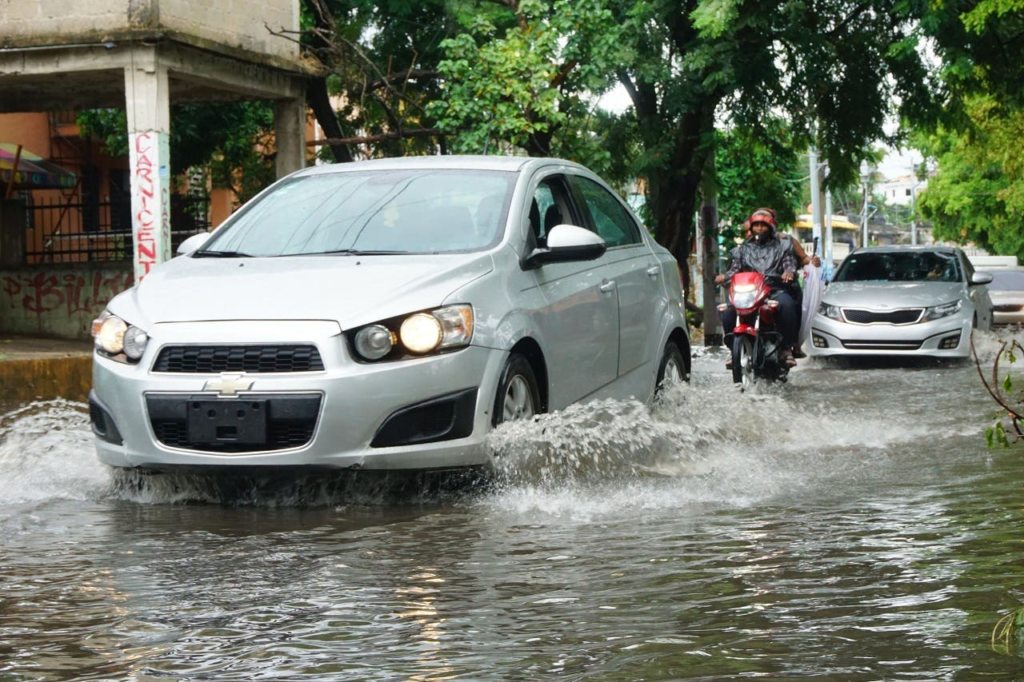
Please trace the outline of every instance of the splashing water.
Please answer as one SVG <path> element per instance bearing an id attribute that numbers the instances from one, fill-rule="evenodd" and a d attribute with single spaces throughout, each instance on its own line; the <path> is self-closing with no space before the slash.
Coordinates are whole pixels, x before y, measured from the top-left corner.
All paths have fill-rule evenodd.
<path id="1" fill-rule="evenodd" d="M 830 371 L 808 362 L 791 374 L 791 384 L 740 393 L 719 368 L 723 355 L 705 351 L 694 360 L 701 367 L 690 384 L 672 387 L 651 408 L 636 401 L 595 401 L 497 428 L 488 439 L 496 488 L 492 495 L 521 505 L 567 509 L 587 499 L 592 508 L 654 504 L 689 504 L 710 501 L 746 504 L 832 476 L 855 473 L 872 456 L 883 464 L 896 445 L 944 435 L 973 435 L 974 424 L 950 418 L 958 413 L 958 403 L 944 411 L 935 407 L 930 386 L 954 376 L 974 382 L 973 368 L 945 368 L 907 373 L 874 370 L 850 372 Z M 301 475 L 260 474 L 227 477 L 179 473 L 149 475 L 132 471 L 112 471 L 96 460 L 85 405 L 60 400 L 32 403 L 0 417 L 0 504 L 31 504 L 51 500 L 120 500 L 146 504 L 194 502 L 275 507 L 435 501 L 479 490 L 477 472 L 446 480 L 427 475 L 319 472 Z M 1007 333 L 977 333 L 974 340 L 983 363 L 994 358 Z M 869 377 L 875 390 L 864 390 L 860 377 Z M 914 408 L 913 386 L 922 397 Z"/>
<path id="2" fill-rule="evenodd" d="M 0 500 L 8 504 L 31 503 L 54 499 L 93 500 L 105 491 L 110 480 L 104 467 L 96 460 L 85 405 L 58 399 L 34 403 L 0 416 Z"/>

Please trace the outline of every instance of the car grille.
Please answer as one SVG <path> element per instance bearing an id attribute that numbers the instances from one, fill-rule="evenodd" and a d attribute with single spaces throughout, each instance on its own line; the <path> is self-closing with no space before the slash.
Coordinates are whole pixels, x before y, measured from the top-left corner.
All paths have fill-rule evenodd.
<path id="1" fill-rule="evenodd" d="M 264 452 L 302 447 L 311 442 L 316 426 L 322 399 L 319 394 L 250 394 L 234 399 L 214 398 L 210 395 L 162 394 L 147 394 L 146 399 L 149 418 L 156 439 L 164 446 L 214 453 Z M 193 408 L 201 406 L 200 414 L 211 405 L 228 406 L 227 416 L 246 403 L 251 404 L 258 403 L 265 415 L 265 423 L 256 438 L 249 437 L 245 442 L 224 438 L 211 438 L 198 435 L 202 432 L 189 422 Z M 231 429 L 240 423 L 230 418 L 220 417 L 217 425 Z"/>
<path id="2" fill-rule="evenodd" d="M 871 341 L 848 341 L 842 340 L 841 342 L 846 349 L 855 350 L 873 350 L 896 351 L 912 351 L 917 350 L 922 346 L 922 341 L 869 340 Z"/>
<path id="3" fill-rule="evenodd" d="M 211 345 L 207 346 L 189 345 L 165 346 L 161 351 L 153 367 L 153 372 L 214 374 L 224 372 L 270 373 L 324 371 L 324 366 L 317 348 L 312 345 Z"/>
<path id="4" fill-rule="evenodd" d="M 911 308 L 888 311 L 883 312 L 849 308 L 843 308 L 842 312 L 847 322 L 860 325 L 879 324 L 903 325 L 917 323 L 923 314 L 924 308 Z"/>

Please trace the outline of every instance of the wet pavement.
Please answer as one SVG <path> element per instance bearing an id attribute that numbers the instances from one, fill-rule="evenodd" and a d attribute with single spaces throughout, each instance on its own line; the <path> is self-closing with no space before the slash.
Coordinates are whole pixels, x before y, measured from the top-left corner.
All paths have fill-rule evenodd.
<path id="1" fill-rule="evenodd" d="M 1021 450 L 987 451 L 981 431 L 995 413 L 972 365 L 836 366 L 804 361 L 785 387 L 739 394 L 729 382 L 720 357 L 698 356 L 694 380 L 651 409 L 635 403 L 598 402 L 501 429 L 492 439 L 496 472 L 486 483 L 358 474 L 269 480 L 113 475 L 95 460 L 84 405 L 60 400 L 0 403 L 0 679 L 530 679 L 729 679 L 752 677 L 837 679 L 1014 679 L 1024 677 L 1024 658 L 992 650 L 989 637 L 998 618 L 1023 602 Z M 989 337 L 980 345 L 990 355 L 997 344 Z"/>

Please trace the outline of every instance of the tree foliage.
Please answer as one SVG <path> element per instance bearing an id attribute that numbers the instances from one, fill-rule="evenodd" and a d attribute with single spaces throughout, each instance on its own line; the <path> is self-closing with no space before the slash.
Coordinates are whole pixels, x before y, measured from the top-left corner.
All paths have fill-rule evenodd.
<path id="1" fill-rule="evenodd" d="M 451 137 L 454 151 L 484 153 L 503 144 L 521 148 L 532 155 L 574 158 L 600 164 L 592 130 L 596 96 L 612 87 L 615 67 L 624 57 L 620 52 L 621 29 L 603 0 L 524 0 L 506 5 L 483 1 L 460 6 L 461 33 L 441 43 L 447 57 L 438 64 L 445 80 L 444 96 L 428 108 Z"/>
<path id="2" fill-rule="evenodd" d="M 1024 150 L 1019 142 L 1024 136 L 1024 111 L 1017 109 L 1006 112 L 991 96 L 973 96 L 964 107 L 971 127 L 959 129 L 944 126 L 921 139 L 920 146 L 938 161 L 939 171 L 929 182 L 917 205 L 921 215 L 933 222 L 935 237 L 961 243 L 972 242 L 994 253 L 1012 255 L 1024 259 Z"/>
<path id="3" fill-rule="evenodd" d="M 235 192 L 237 201 L 241 204 L 274 180 L 273 108 L 271 104 L 263 101 L 172 105 L 169 144 L 172 174 L 177 176 L 193 168 L 210 166 L 216 186 L 230 188 Z M 112 156 L 128 156 L 128 130 L 126 112 L 122 108 L 80 111 L 76 119 L 83 134 L 103 141 L 105 151 Z"/>
<path id="4" fill-rule="evenodd" d="M 294 38 L 301 43 L 305 57 L 318 68 L 307 84 L 307 95 L 316 117 L 331 143 L 326 148 L 334 151 L 333 160 L 350 161 L 356 158 L 432 153 L 446 150 L 446 142 L 425 107 L 439 96 L 437 64 L 442 57 L 440 44 L 448 33 L 452 18 L 445 0 L 390 0 L 383 2 L 368 0 L 302 0 L 302 31 Z"/>
<path id="5" fill-rule="evenodd" d="M 715 161 L 718 184 L 718 213 L 720 221 L 728 225 L 721 232 L 728 239 L 740 236 L 741 225 L 754 209 L 764 206 L 775 208 L 780 225 L 794 222 L 799 204 L 802 180 L 800 176 L 800 157 L 783 122 L 776 121 L 768 123 L 774 134 L 770 137 L 751 135 L 747 129 L 733 128 L 716 134 Z"/>

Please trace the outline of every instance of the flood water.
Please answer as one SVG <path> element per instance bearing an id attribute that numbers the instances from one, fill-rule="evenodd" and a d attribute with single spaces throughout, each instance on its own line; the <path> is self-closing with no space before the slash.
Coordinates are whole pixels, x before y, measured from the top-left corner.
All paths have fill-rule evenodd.
<path id="1" fill-rule="evenodd" d="M 696 358 L 694 381 L 651 410 L 634 403 L 597 403 L 501 429 L 493 439 L 497 472 L 489 485 L 365 476 L 336 476 L 289 480 L 224 481 L 174 476 L 113 476 L 95 460 L 85 408 L 62 401 L 5 406 L 0 417 L 0 680 L 109 679 L 520 679 L 543 678 L 622 680 L 772 678 L 960 680 L 1024 678 L 1024 657 L 992 651 L 990 635 L 999 617 L 1024 603 L 1023 450 L 987 451 L 981 431 L 995 413 L 973 365 L 831 366 L 805 361 L 782 389 L 741 394 L 730 385 L 719 356 Z M 996 343 L 990 336 L 981 343 L 990 358 Z"/>

